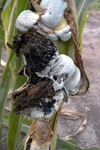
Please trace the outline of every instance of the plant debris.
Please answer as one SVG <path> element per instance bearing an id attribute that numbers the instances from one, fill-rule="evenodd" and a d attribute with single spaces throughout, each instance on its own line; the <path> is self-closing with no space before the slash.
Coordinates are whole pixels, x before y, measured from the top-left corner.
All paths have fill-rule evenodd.
<path id="1" fill-rule="evenodd" d="M 84 127 L 87 124 L 87 118 L 86 115 L 84 115 L 83 113 L 77 112 L 76 111 L 72 111 L 72 110 L 62 110 L 62 113 L 63 115 L 66 116 L 66 115 L 70 117 L 72 117 L 72 118 L 70 118 L 71 120 L 75 120 L 75 116 L 77 116 L 76 119 L 79 119 L 79 117 L 83 117 L 84 119 L 81 125 L 80 125 L 79 129 L 72 134 L 62 138 L 64 138 L 64 140 L 68 140 L 74 136 L 76 136 L 78 134 L 83 131 Z M 73 118 L 74 117 L 74 119 Z M 69 119 L 69 118 L 68 119 Z"/>
<path id="2" fill-rule="evenodd" d="M 72 35 L 75 48 L 75 62 L 76 66 L 80 69 L 81 73 L 81 82 L 80 86 L 79 91 L 77 94 L 77 95 L 81 95 L 86 94 L 87 91 L 89 87 L 89 81 L 86 74 L 84 70 L 83 63 L 81 56 L 79 52 L 78 45 L 78 38 L 77 23 L 75 21 L 75 11 L 73 11 L 74 7 L 73 6 L 73 1 L 71 0 L 65 0 L 68 2 L 68 6 L 65 11 L 64 16 L 67 21 L 68 21 L 71 28 Z"/>

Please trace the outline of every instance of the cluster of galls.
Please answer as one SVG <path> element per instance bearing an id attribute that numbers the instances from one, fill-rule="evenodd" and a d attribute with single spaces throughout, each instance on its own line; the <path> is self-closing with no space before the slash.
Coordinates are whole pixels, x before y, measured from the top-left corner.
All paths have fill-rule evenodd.
<path id="1" fill-rule="evenodd" d="M 72 59 L 65 55 L 59 55 L 58 50 L 54 43 L 49 39 L 37 32 L 35 29 L 31 28 L 25 33 L 18 31 L 18 34 L 14 37 L 12 45 L 8 44 L 8 46 L 16 52 L 17 57 L 19 57 L 22 52 L 25 58 L 25 64 L 20 70 L 18 73 L 20 75 L 25 74 L 28 78 L 26 83 L 12 94 L 12 97 L 15 103 L 14 102 L 15 110 L 14 108 L 14 113 L 19 114 L 26 114 L 34 118 L 50 118 L 59 108 L 61 104 L 64 99 L 67 101 L 68 90 L 71 91 L 72 90 L 77 87 L 78 84 L 80 79 L 80 73 L 79 69 L 75 66 L 72 60 Z M 74 87 L 69 84 L 67 86 L 71 86 L 69 90 L 63 86 L 69 82 L 69 81 L 73 82 L 72 80 L 73 74 L 74 76 L 77 69 L 78 71 L 78 78 L 77 83 L 73 83 Z"/>

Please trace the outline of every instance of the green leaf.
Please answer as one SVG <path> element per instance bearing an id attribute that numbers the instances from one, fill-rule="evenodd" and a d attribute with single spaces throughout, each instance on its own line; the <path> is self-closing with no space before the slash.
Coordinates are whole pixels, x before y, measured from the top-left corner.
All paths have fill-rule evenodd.
<path id="1" fill-rule="evenodd" d="M 17 15 L 21 12 L 23 8 L 27 7 L 27 3 L 29 2 L 25 0 L 21 1 L 17 0 L 16 1 L 12 0 L 7 0 L 6 4 L 3 10 L 1 15 L 2 17 L 3 23 L 5 30 L 5 46 L 7 42 L 11 43 L 13 36 L 15 32 L 15 24 Z M 10 127 L 8 135 L 8 149 L 14 150 L 16 145 L 17 140 L 18 141 L 20 133 L 20 128 L 22 123 L 22 119 L 23 117 L 19 115 L 19 117 L 17 114 L 17 116 L 12 113 L 13 109 L 13 107 L 12 106 L 12 110 L 9 117 L 10 122 L 9 123 Z M 12 73 L 11 76 L 12 74 L 15 81 L 16 81 L 17 76 L 17 72 L 21 66 L 23 59 L 22 61 L 22 57 L 18 60 L 16 60 L 16 57 L 13 51 L 11 51 L 6 45 L 7 53 L 9 56 L 8 62 L 3 74 L 2 77 L 3 78 L 5 74 L 7 69 L 9 68 L 9 70 L 11 69 L 10 73 L 11 72 Z M 21 83 L 17 82 L 22 85 L 23 81 L 22 83 L 23 79 L 24 79 L 24 83 L 26 79 L 25 78 L 21 77 L 20 76 L 21 80 L 20 82 Z M 5 91 L 5 95 L 7 93 L 6 89 Z M 6 97 L 5 102 L 6 104 L 6 101 L 7 97 Z M 10 143 L 13 141 L 13 144 Z M 20 4 L 23 3 L 23 5 Z M 9 67 L 10 64 L 10 69 Z M 9 77 L 8 80 L 9 82 Z M 13 129 L 15 128 L 16 130 Z M 14 134 L 14 139 L 13 137 Z M 14 128 L 13 126 L 14 124 Z M 2 113 L 3 115 L 3 112 Z"/>
<path id="2" fill-rule="evenodd" d="M 0 0 L 0 5 L 3 6 L 4 6 L 7 0 Z"/>
<path id="3" fill-rule="evenodd" d="M 4 119 L 7 120 L 9 119 L 9 114 L 4 114 Z"/>
<path id="4" fill-rule="evenodd" d="M 10 17 L 12 11 L 13 3 L 14 0 L 7 0 L 4 8 L 1 14 L 2 19 L 5 30 L 8 30 L 10 19 L 11 15 Z"/>
<path id="5" fill-rule="evenodd" d="M 20 58 L 17 59 L 15 54 L 14 52 L 13 59 L 11 60 L 10 67 L 14 81 L 16 81 L 17 74 L 22 65 L 23 60 L 23 56 L 21 54 Z"/>
<path id="6" fill-rule="evenodd" d="M 4 42 L 4 33 L 5 33 L 3 28 L 4 27 L 0 26 L 0 41 Z"/>
<path id="7" fill-rule="evenodd" d="M 23 144 L 24 140 L 23 139 L 17 147 L 16 150 L 23 150 L 24 149 L 24 145 Z"/>
<path id="8" fill-rule="evenodd" d="M 87 150 L 100 150 L 100 148 L 92 147 L 94 148 L 84 149 Z"/>
<path id="9" fill-rule="evenodd" d="M 1 105 L 0 114 L 0 133 L 1 135 L 2 124 L 4 112 L 7 99 L 9 90 L 10 90 L 10 87 L 13 79 L 12 76 L 9 65 L 9 64 L 11 60 L 12 56 L 12 54 L 10 58 L 9 56 L 8 62 L 2 74 L 2 76 L 0 86 L 0 107 Z"/>
<path id="10" fill-rule="evenodd" d="M 4 46 L 3 42 L 1 40 L 0 43 L 0 64 L 1 62 L 2 49 Z"/>
<path id="11" fill-rule="evenodd" d="M 22 124 L 23 116 L 21 115 L 15 115 L 13 112 L 14 108 L 13 105 L 13 101 L 12 103 L 12 107 L 11 111 L 9 115 L 9 124 L 8 139 L 8 150 L 15 150 L 16 146 L 16 144 L 20 138 L 21 124 Z M 25 84 L 26 78 L 24 77 L 23 79 L 23 76 L 18 76 L 20 77 L 17 77 L 15 84 L 14 90 L 15 89 L 16 89 L 22 85 L 24 82 Z"/>
<path id="12" fill-rule="evenodd" d="M 2 17 L 3 23 L 5 30 L 5 46 L 7 42 L 11 43 L 12 41 L 13 36 L 15 33 L 15 26 L 16 18 L 22 10 L 26 8 L 28 4 L 29 0 L 19 1 L 21 0 L 15 0 L 17 1 L 12 0 L 8 0 L 4 9 L 2 12 Z M 18 60 L 17 61 L 16 56 L 14 53 L 14 56 L 10 64 L 10 68 L 15 82 L 17 74 L 17 73 L 19 69 L 21 66 L 22 61 L 22 57 Z M 7 46 L 6 46 L 6 47 L 8 54 L 9 56 L 11 51 Z M 7 22 L 6 22 L 8 18 L 9 18 L 8 24 Z M 6 14 L 8 13 L 9 15 Z"/>
<path id="13" fill-rule="evenodd" d="M 72 37 L 71 39 L 65 42 L 60 40 L 58 41 L 57 45 L 60 52 L 60 53 L 65 54 L 72 58 L 74 62 L 75 60 L 75 47 L 74 42 Z M 69 7 L 72 7 L 73 12 L 72 12 L 74 16 L 73 17 L 76 27 L 77 32 L 79 30 L 78 27 L 78 23 L 76 9 L 75 2 L 76 1 L 72 0 L 72 5 Z M 77 34 L 75 35 L 77 38 L 76 40 L 78 40 L 78 36 L 78 32 L 74 34 Z"/>
<path id="14" fill-rule="evenodd" d="M 22 132 L 27 133 L 31 125 L 33 119 L 31 120 L 24 118 L 22 122 L 21 129 Z M 4 125 L 8 127 L 9 127 L 9 114 L 4 114 L 3 122 L 3 126 Z"/>
<path id="15" fill-rule="evenodd" d="M 18 0 L 17 5 L 18 6 L 17 9 L 17 14 L 16 12 L 17 16 L 24 10 L 29 8 L 29 1 L 31 0 L 21 0 L 23 1 Z"/>
<path id="16" fill-rule="evenodd" d="M 32 123 L 33 118 L 32 120 L 31 120 L 24 118 L 26 119 L 23 119 L 21 130 L 22 132 L 27 133 Z"/>
<path id="17" fill-rule="evenodd" d="M 51 150 L 55 150 L 56 148 L 57 136 L 57 125 L 53 135 L 52 141 L 50 146 Z"/>
<path id="18" fill-rule="evenodd" d="M 86 149 L 85 149 L 81 147 L 79 147 L 79 146 L 76 142 L 72 141 L 65 141 L 58 137 L 57 138 L 57 147 L 62 149 L 69 150 L 100 150 L 100 148 L 95 148 L 97 147 Z"/>
<path id="19" fill-rule="evenodd" d="M 79 28 L 79 50 L 81 54 L 82 51 L 82 38 L 83 30 L 87 21 L 87 11 L 85 11 L 83 16 L 82 17 Z"/>
<path id="20" fill-rule="evenodd" d="M 67 141 L 69 142 L 79 147 L 79 146 L 75 141 L 69 140 Z"/>
<path id="21" fill-rule="evenodd" d="M 72 58 L 74 62 L 75 58 L 75 48 L 74 43 L 72 37 L 70 40 L 65 42 L 60 40 L 59 41 L 57 45 L 59 50 L 61 54 L 65 54 Z"/>
<path id="22" fill-rule="evenodd" d="M 92 2 L 96 0 L 75 0 L 77 10 L 78 22 L 80 25 L 81 20 L 85 10 L 89 7 Z"/>
<path id="23" fill-rule="evenodd" d="M 1 81 L 0 88 L 0 132 L 1 134 L 2 125 L 3 117 L 6 103 L 8 95 L 9 90 L 12 82 L 11 83 L 12 79 L 12 75 L 9 67 L 8 67 L 5 72 Z"/>
<path id="24" fill-rule="evenodd" d="M 9 118 L 8 120 L 9 116 L 8 114 L 4 114 L 3 122 L 3 126 L 4 125 L 8 127 L 9 127 Z"/>
<path id="25" fill-rule="evenodd" d="M 23 10 L 28 9 L 29 9 L 29 1 L 31 0 L 21 0 L 23 1 L 17 0 L 17 6 L 16 13 L 16 17 L 18 17 L 18 16 Z M 15 36 L 17 32 L 17 31 L 15 28 Z"/>
<path id="26" fill-rule="evenodd" d="M 11 52 L 8 59 L 7 63 L 4 69 L 2 75 L 2 79 L 6 73 L 10 63 L 13 57 L 14 53 L 14 51 L 11 51 Z"/>
<path id="27" fill-rule="evenodd" d="M 7 0 L 6 4 L 2 13 L 2 17 L 3 23 L 5 30 L 5 46 L 7 42 L 11 43 L 13 35 L 16 33 L 15 26 L 16 17 L 18 16 L 21 11 L 25 9 L 28 5 L 29 0 L 21 0 L 23 1 L 17 0 Z M 18 77 L 16 76 L 17 72 L 20 67 L 22 62 L 22 58 L 19 59 L 21 60 L 16 60 L 16 57 L 14 53 L 7 47 L 6 46 L 8 53 L 9 57 L 7 65 L 5 70 L 2 76 L 2 79 L 5 79 L 5 82 L 0 90 L 1 91 L 0 95 L 5 94 L 2 96 L 4 96 L 2 100 L 3 112 L 0 109 L 0 114 L 2 117 L 3 118 L 4 109 L 6 102 L 8 91 L 9 91 L 10 83 L 12 76 L 12 74 L 15 81 L 16 81 L 15 86 L 15 88 L 19 87 L 22 83 L 23 77 Z M 22 130 L 25 132 L 27 132 L 29 127 L 28 121 L 27 119 L 25 124 L 24 120 L 22 124 L 23 116 L 13 114 L 13 107 L 12 105 L 12 110 L 9 117 L 9 127 L 10 125 L 8 136 L 8 149 L 10 150 L 14 150 L 16 146 L 16 144 L 19 139 L 20 134 L 20 130 Z M 58 46 L 60 47 L 60 52 L 63 53 L 67 54 L 73 58 L 73 60 L 75 59 L 74 56 L 74 44 L 72 39 L 68 41 L 70 42 L 64 42 L 60 41 Z M 84 12 L 83 10 L 87 8 L 89 4 L 85 4 L 88 2 L 90 2 L 90 3 L 94 0 L 77 0 L 74 2 L 76 2 L 78 10 L 77 10 L 79 18 L 79 23 L 80 23 L 82 16 Z M 68 146 L 73 150 L 72 148 L 74 147 L 74 150 L 78 147 L 79 148 L 79 146 L 73 142 L 73 143 L 64 141 L 65 142 L 64 144 Z M 7 74 L 7 80 L 5 78 L 5 74 L 6 74 L 9 73 L 11 74 L 11 79 Z M 4 86 L 5 90 L 5 92 L 2 93 L 1 89 L 2 91 L 3 89 L 2 88 Z M 60 147 L 62 144 L 64 142 L 60 140 Z M 2 122 L 0 119 L 0 124 L 1 126 Z M 80 4 L 82 4 L 82 7 L 79 7 Z M 5 119 L 6 124 L 7 123 L 7 119 Z M 80 31 L 82 31 L 82 28 L 80 28 Z M 20 145 L 17 149 L 19 150 Z M 9 66 L 9 62 L 10 64 L 10 69 Z M 6 85 L 5 83 L 6 83 L 8 84 Z M 80 150 L 80 149 L 76 149 L 78 150 Z M 81 40 L 81 36 L 80 39 Z M 81 41 L 79 42 L 81 43 Z M 66 48 L 67 46 L 67 50 Z M 8 73 L 7 71 L 8 69 Z M 6 81 L 8 80 L 8 82 Z M 9 84 L 9 88 L 8 86 Z"/>
<path id="28" fill-rule="evenodd" d="M 82 148 L 80 148 L 77 144 L 76 145 L 74 141 L 74 143 L 67 141 L 65 141 L 58 137 L 57 140 L 57 147 L 62 149 L 69 150 L 82 150 Z"/>
<path id="29" fill-rule="evenodd" d="M 8 140 L 8 150 L 15 150 L 16 144 L 20 138 L 20 131 L 23 118 L 23 116 L 19 115 L 17 115 L 13 114 L 13 109 L 12 109 L 10 114 L 9 117 L 9 128 L 7 142 Z"/>
<path id="30" fill-rule="evenodd" d="M 5 38 L 5 45 L 7 42 L 11 43 L 13 35 L 14 35 L 15 31 L 15 26 L 16 18 L 19 14 L 20 12 L 27 8 L 28 8 L 28 6 L 29 0 L 21 0 L 23 1 L 18 0 L 14 1 L 15 0 L 7 0 L 7 1 L 3 10 L 1 14 L 1 15 L 3 22 L 4 27 L 6 31 Z"/>
<path id="31" fill-rule="evenodd" d="M 4 28 L 5 30 L 5 43 L 8 55 L 10 54 L 10 50 L 7 46 L 7 44 L 6 46 L 7 42 L 11 43 L 12 41 L 12 40 L 15 30 L 16 15 L 17 5 L 17 0 L 16 1 L 12 0 L 8 0 L 6 3 L 6 4 L 1 14 L 2 19 Z"/>

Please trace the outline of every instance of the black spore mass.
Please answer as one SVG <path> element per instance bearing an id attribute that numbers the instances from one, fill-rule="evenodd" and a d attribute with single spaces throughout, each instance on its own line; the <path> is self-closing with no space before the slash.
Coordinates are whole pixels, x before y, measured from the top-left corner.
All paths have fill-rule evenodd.
<path id="1" fill-rule="evenodd" d="M 14 101 L 14 113 L 17 114 L 26 114 L 30 115 L 31 112 L 30 111 L 31 108 L 36 108 L 44 112 L 45 115 L 50 113 L 52 111 L 51 109 L 56 101 L 54 98 L 54 97 L 58 91 L 55 91 L 53 87 L 53 80 L 43 77 L 43 78 L 38 76 L 36 73 L 37 72 L 41 72 L 48 64 L 55 54 L 57 50 L 57 48 L 53 42 L 49 39 L 42 35 L 32 28 L 31 28 L 25 33 L 18 31 L 17 35 L 13 37 L 13 41 L 11 46 L 8 42 L 7 45 L 16 52 L 16 56 L 19 57 L 22 52 L 25 57 L 26 63 L 19 71 L 18 74 L 21 75 L 22 75 L 24 71 L 26 75 L 27 73 L 28 78 L 27 82 L 19 88 L 13 92 L 12 97 Z M 47 102 L 46 103 L 46 99 L 47 98 L 51 101 Z"/>
<path id="2" fill-rule="evenodd" d="M 17 56 L 18 57 L 19 57 L 21 52 L 24 54 L 26 62 L 26 68 L 30 69 L 31 72 L 39 72 L 44 69 L 52 58 L 52 57 L 55 53 L 57 51 L 57 47 L 55 45 L 51 40 L 40 34 L 35 30 L 35 29 L 31 28 L 25 33 L 21 33 L 23 32 L 18 31 L 17 35 L 15 36 L 13 40 L 12 45 L 11 45 L 8 43 L 7 43 L 9 47 L 15 51 Z"/>

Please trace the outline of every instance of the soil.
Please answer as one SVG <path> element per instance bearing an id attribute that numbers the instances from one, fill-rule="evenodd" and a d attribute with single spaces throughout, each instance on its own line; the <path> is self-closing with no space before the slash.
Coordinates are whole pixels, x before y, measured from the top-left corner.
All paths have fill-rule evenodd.
<path id="1" fill-rule="evenodd" d="M 89 12 L 89 15 L 88 20 L 83 33 L 83 47 L 82 58 L 84 63 L 84 67 L 90 82 L 90 86 L 89 90 L 85 96 L 78 96 L 70 97 L 68 103 L 64 104 L 63 109 L 70 110 L 72 110 L 85 114 L 87 118 L 87 123 L 84 127 L 84 129 L 81 133 L 76 136 L 73 136 L 72 140 L 76 141 L 80 146 L 85 148 L 94 147 L 100 147 L 100 131 L 99 133 L 100 125 L 100 97 L 99 99 L 100 91 L 100 44 L 100 11 L 91 11 L 93 12 Z M 58 131 L 58 133 L 60 137 L 64 137 L 67 135 L 74 133 L 79 127 L 82 122 L 83 119 L 81 118 L 77 120 L 73 120 L 65 119 L 65 117 L 62 113 L 59 120 Z M 1 144 L 0 149 L 1 150 L 7 150 L 7 144 L 6 140 Z M 7 129 L 4 125 L 3 127 L 2 138 L 6 135 L 8 130 Z M 3 51 L 3 60 L 5 61 L 7 60 L 6 53 L 7 52 Z M 24 133 L 23 132 L 22 137 L 24 137 Z M 9 101 L 8 99 L 8 103 L 9 105 Z M 0 72 L 1 74 L 1 70 Z"/>

